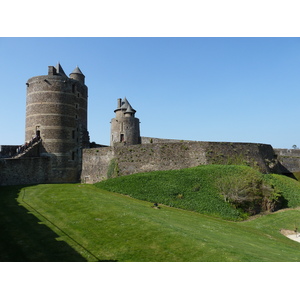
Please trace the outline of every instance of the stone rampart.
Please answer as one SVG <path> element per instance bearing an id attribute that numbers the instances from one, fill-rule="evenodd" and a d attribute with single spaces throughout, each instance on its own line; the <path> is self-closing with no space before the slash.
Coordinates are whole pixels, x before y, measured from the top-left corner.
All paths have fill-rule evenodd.
<path id="1" fill-rule="evenodd" d="M 300 149 L 274 149 L 276 155 L 281 164 L 287 169 L 287 172 L 285 173 L 293 173 L 300 172 Z"/>
<path id="2" fill-rule="evenodd" d="M 141 137 L 141 144 L 145 144 L 162 143 L 171 143 L 188 142 L 194 142 L 189 140 L 184 140 L 168 139 L 159 138 L 149 137 Z"/>
<path id="3" fill-rule="evenodd" d="M 13 156 L 17 154 L 17 148 L 20 146 L 16 145 L 0 145 L 0 158 L 8 158 Z"/>
<path id="4" fill-rule="evenodd" d="M 136 145 L 103 148 L 87 149 L 83 150 L 83 169 L 81 181 L 87 183 L 94 183 L 112 177 L 127 175 L 135 173 L 147 172 L 161 170 L 167 170 L 187 168 L 201 165 L 214 164 L 240 164 L 252 166 L 264 173 L 282 173 L 282 167 L 277 160 L 273 149 L 270 145 L 247 143 L 229 143 L 207 142 L 161 142 L 159 143 L 152 143 Z"/>
<path id="5" fill-rule="evenodd" d="M 13 159 L 0 159 L 0 186 L 11 185 L 19 185 L 47 183 L 49 182 L 48 177 L 50 165 L 50 159 L 46 157 L 29 157 L 31 158 Z"/>
<path id="6" fill-rule="evenodd" d="M 109 167 L 113 165 L 114 159 L 114 147 L 100 147 L 102 148 L 97 148 L 83 149 L 83 153 L 81 178 L 81 182 L 86 183 L 93 183 L 101 181 L 108 178 L 107 174 L 109 173 Z"/>

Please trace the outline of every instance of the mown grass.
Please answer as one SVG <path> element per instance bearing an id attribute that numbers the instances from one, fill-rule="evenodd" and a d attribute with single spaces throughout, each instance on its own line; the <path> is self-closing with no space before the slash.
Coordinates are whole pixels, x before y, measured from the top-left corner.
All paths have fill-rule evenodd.
<path id="1" fill-rule="evenodd" d="M 0 187 L 1 218 L 0 223 L 1 233 L 0 261 L 166 261 L 300 261 L 300 244 L 291 240 L 280 234 L 279 230 L 283 228 L 293 230 L 296 222 L 300 221 L 300 212 L 296 210 L 290 210 L 264 216 L 245 222 L 233 222 L 197 213 L 164 206 L 159 209 L 152 208 L 152 203 L 122 195 L 102 190 L 91 185 L 73 184 L 59 184 L 55 185 L 42 185 L 22 187 Z"/>
<path id="2" fill-rule="evenodd" d="M 300 205 L 300 182 L 281 175 L 264 175 L 257 171 L 247 166 L 224 165 L 208 165 L 199 167 L 177 170 L 152 172 L 146 173 L 129 175 L 100 182 L 94 185 L 100 188 L 130 196 L 139 199 L 164 204 L 169 206 L 197 212 L 214 216 L 221 217 L 228 220 L 241 220 L 247 218 L 247 214 L 230 203 L 225 201 L 220 191 L 218 184 L 224 178 L 228 179 L 228 186 L 234 190 L 234 186 L 241 182 L 246 182 L 249 178 L 253 181 L 263 181 L 267 184 L 271 184 L 276 187 L 276 192 L 283 196 L 287 207 L 296 207 Z"/>

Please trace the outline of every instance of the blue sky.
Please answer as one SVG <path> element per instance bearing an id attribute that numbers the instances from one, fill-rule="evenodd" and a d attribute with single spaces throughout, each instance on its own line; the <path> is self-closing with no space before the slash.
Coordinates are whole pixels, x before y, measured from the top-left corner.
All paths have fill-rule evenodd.
<path id="1" fill-rule="evenodd" d="M 49 65 L 55 66 L 59 60 L 67 75 L 78 65 L 85 75 L 89 91 L 88 127 L 91 140 L 108 145 L 110 132 L 110 121 L 113 116 L 117 98 L 126 96 L 136 110 L 141 122 L 141 135 L 146 136 L 207 141 L 255 142 L 268 143 L 276 147 L 290 148 L 295 144 L 300 147 L 300 141 L 297 134 L 299 103 L 299 76 L 300 48 L 299 33 L 299 3 L 295 0 L 278 1 L 270 0 L 259 0 L 243 1 L 238 0 L 184 1 L 157 0 L 147 1 L 130 0 L 92 1 L 52 1 L 46 4 L 36 0 L 20 1 L 6 1 L 1 4 L 0 33 L 1 100 L 0 119 L 0 144 L 20 144 L 24 142 L 25 128 L 26 82 L 30 77 L 47 74 Z M 150 264 L 134 265 L 135 269 L 116 270 L 109 265 L 101 265 L 100 279 L 106 281 L 99 291 L 99 268 L 89 264 L 89 270 L 80 270 L 89 280 L 84 281 L 68 264 L 68 271 L 60 267 L 60 272 L 76 289 L 66 289 L 65 295 L 75 298 L 103 293 L 108 297 L 120 292 L 119 298 L 129 293 L 132 299 L 140 299 L 140 291 L 145 288 L 149 297 L 172 297 L 176 299 L 188 296 L 192 299 L 197 293 L 194 274 L 198 271 L 194 264 L 180 265 L 179 270 L 186 275 L 184 281 L 169 264 L 167 269 Z M 212 265 L 202 265 L 202 294 L 212 294 L 237 299 L 232 292 L 226 278 L 234 279 L 242 289 L 248 287 L 244 284 L 257 269 L 244 272 L 239 265 L 227 267 L 217 264 L 212 272 Z M 13 285 L 16 280 L 6 280 L 5 285 L 7 293 L 23 291 L 29 286 L 24 276 L 28 271 L 27 265 L 23 272 L 19 265 L 5 268 L 6 278 L 15 277 L 23 288 L 16 290 Z M 29 276 L 39 283 L 35 288 L 44 291 L 47 276 L 53 280 L 58 265 L 36 266 Z M 272 268 L 258 270 L 265 280 L 272 285 L 277 274 Z M 149 290 L 149 283 L 159 273 L 164 284 Z M 59 280 L 54 281 L 60 288 L 60 295 L 64 291 Z M 74 36 L 75 38 L 48 38 L 53 36 Z M 116 280 L 122 289 L 114 289 Z M 215 286 L 216 277 L 220 288 L 216 291 Z M 76 38 L 77 36 L 90 36 L 95 38 Z M 132 289 L 133 280 L 139 289 Z M 293 291 L 283 290 L 285 296 Z M 287 36 L 293 38 L 275 38 L 278 36 Z M 191 38 L 177 38 L 178 36 L 195 37 Z M 162 38 L 139 38 L 153 36 Z M 46 38 L 26 38 L 42 36 Z"/>
<path id="2" fill-rule="evenodd" d="M 273 147 L 290 148 L 295 144 L 300 146 L 300 141 L 297 132 L 300 107 L 300 38 L 254 38 L 248 37 L 242 38 L 170 37 L 153 38 L 149 37 L 115 38 L 94 37 L 72 38 L 11 38 L 1 37 L 0 41 L 1 91 L 0 132 L 0 144 L 20 144 L 24 142 L 25 132 L 26 82 L 30 77 L 47 74 L 48 66 L 55 65 L 60 62 L 66 74 L 70 74 L 77 64 L 86 76 L 86 84 L 89 88 L 88 117 L 88 127 L 91 141 L 109 145 L 110 121 L 113 117 L 117 98 L 126 96 L 133 108 L 137 110 L 136 116 L 141 120 L 141 136 L 207 141 L 270 143 Z"/>

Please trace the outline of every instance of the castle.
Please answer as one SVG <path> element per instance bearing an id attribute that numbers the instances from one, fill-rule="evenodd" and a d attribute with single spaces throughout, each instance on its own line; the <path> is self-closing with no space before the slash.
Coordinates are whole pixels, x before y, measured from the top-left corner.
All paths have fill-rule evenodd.
<path id="1" fill-rule="evenodd" d="M 87 125 L 88 89 L 85 83 L 85 76 L 77 66 L 68 77 L 59 63 L 55 66 L 49 66 L 47 75 L 32 77 L 27 82 L 25 144 L 21 146 L 3 145 L 0 149 L 0 185 L 79 182 L 92 183 L 113 177 L 135 173 L 162 170 L 177 169 L 209 164 L 245 164 L 258 168 L 261 172 L 268 173 L 289 174 L 300 171 L 300 150 L 278 149 L 273 149 L 271 145 L 250 143 L 207 142 L 160 139 L 140 136 L 139 119 L 135 117 L 136 112 L 126 98 L 117 100 L 117 107 L 115 111 L 115 117 L 111 121 L 110 146 L 98 145 L 90 142 Z"/>

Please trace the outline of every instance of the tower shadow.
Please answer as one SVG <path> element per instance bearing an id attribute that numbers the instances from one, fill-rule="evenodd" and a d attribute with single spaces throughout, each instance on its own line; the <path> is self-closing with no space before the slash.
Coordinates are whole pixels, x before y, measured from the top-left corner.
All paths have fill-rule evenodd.
<path id="1" fill-rule="evenodd" d="M 14 186 L 10 186 L 6 187 L 0 187 L 0 261 L 3 262 L 83 262 L 87 260 L 77 252 L 64 241 L 58 241 L 59 236 L 48 227 L 43 224 L 42 225 L 40 220 L 18 202 L 17 199 L 22 187 Z"/>

